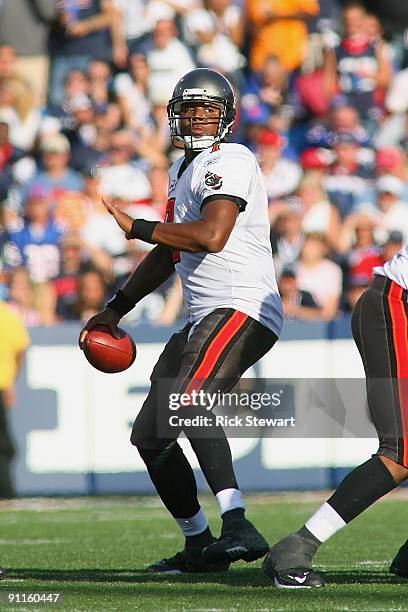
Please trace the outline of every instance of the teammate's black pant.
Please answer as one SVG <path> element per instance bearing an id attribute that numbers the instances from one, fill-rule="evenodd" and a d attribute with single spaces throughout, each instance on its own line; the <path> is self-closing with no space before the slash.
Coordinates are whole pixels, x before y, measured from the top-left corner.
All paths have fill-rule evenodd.
<path id="1" fill-rule="evenodd" d="M 173 437 L 158 437 L 158 423 L 163 414 L 168 415 L 168 393 L 182 393 L 202 389 L 209 393 L 225 392 L 231 389 L 246 370 L 268 352 L 278 338 L 274 333 L 247 315 L 233 309 L 219 308 L 203 318 L 188 338 L 192 325 L 188 324 L 179 332 L 171 337 L 152 372 L 150 391 L 134 424 L 130 440 L 138 449 L 145 462 L 151 478 L 163 502 L 175 518 L 189 518 L 199 511 L 194 474 L 176 439 L 180 431 L 175 431 Z M 234 473 L 229 444 L 220 426 L 216 436 L 209 439 L 192 437 L 185 431 L 213 494 L 228 488 L 238 488 Z"/>
<path id="2" fill-rule="evenodd" d="M 391 280 L 382 276 L 375 276 L 371 285 L 358 301 L 353 313 L 352 322 L 353 336 L 363 361 L 367 380 L 368 403 L 373 422 L 378 432 L 380 444 L 377 454 L 388 457 L 404 467 L 408 467 L 408 292 Z"/>

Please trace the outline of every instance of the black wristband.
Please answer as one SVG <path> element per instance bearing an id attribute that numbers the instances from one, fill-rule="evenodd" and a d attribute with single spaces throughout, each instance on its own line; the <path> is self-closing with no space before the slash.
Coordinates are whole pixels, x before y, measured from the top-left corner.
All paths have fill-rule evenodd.
<path id="1" fill-rule="evenodd" d="M 135 304 L 130 301 L 126 296 L 122 290 L 118 290 L 115 296 L 108 302 L 107 301 L 106 307 L 111 309 L 122 318 L 124 316 L 134 308 Z"/>
<path id="2" fill-rule="evenodd" d="M 143 219 L 137 219 L 133 221 L 131 230 L 128 236 L 132 239 L 136 238 L 152 244 L 156 244 L 155 243 L 152 238 L 153 232 L 158 222 L 151 221 L 147 221 Z"/>

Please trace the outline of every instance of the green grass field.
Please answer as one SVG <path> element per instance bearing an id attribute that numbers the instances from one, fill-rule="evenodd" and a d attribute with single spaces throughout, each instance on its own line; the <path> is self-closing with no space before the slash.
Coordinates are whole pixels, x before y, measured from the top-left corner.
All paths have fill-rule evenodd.
<path id="1" fill-rule="evenodd" d="M 388 565 L 403 539 L 408 536 L 408 497 L 402 491 L 379 503 L 338 534 L 321 549 L 316 559 L 316 566 L 325 572 L 330 585 L 318 591 L 284 591 L 273 588 L 260 570 L 260 563 L 236 563 L 228 573 L 220 574 L 172 577 L 158 577 L 145 574 L 142 569 L 151 561 L 174 554 L 182 545 L 182 540 L 175 525 L 155 498 L 51 499 L 26 500 L 0 503 L 0 563 L 8 568 L 8 576 L 0 585 L 0 610 L 42 610 L 46 609 L 115 611 L 133 610 L 222 611 L 329 611 L 333 610 L 384 611 L 408 610 L 408 582 L 389 574 Z M 271 542 L 299 526 L 324 497 L 320 494 L 292 494 L 288 495 L 263 495 L 247 497 L 249 508 L 248 517 L 253 520 Z M 8 604 L 8 593 L 62 593 L 58 604 Z M 211 498 L 205 498 L 204 503 L 214 531 L 218 535 L 219 521 L 214 503 Z"/>

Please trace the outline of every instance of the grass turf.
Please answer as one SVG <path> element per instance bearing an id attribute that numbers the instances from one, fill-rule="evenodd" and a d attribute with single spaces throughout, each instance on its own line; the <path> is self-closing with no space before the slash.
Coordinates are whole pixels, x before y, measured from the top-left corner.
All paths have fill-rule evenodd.
<path id="1" fill-rule="evenodd" d="M 408 610 L 408 580 L 399 579 L 388 572 L 389 563 L 402 542 L 408 535 L 408 512 L 406 495 L 397 493 L 370 509 L 322 547 L 316 558 L 316 567 L 325 572 L 329 585 L 322 590 L 287 591 L 277 590 L 260 571 L 260 563 L 236 563 L 228 573 L 221 574 L 163 577 L 144 574 L 143 569 L 149 562 L 173 554 L 182 547 L 182 540 L 173 521 L 155 498 L 51 499 L 4 502 L 0 504 L 0 563 L 8 567 L 8 576 L 0 585 L 0 610 L 42 610 L 46 609 L 116 611 L 134 610 L 221 611 L 313 611 L 326 612 L 334 610 L 375 612 Z M 272 543 L 291 530 L 298 528 L 324 497 L 320 494 L 247 496 L 248 516 Z M 58 604 L 8 604 L 8 593 L 62 593 Z M 219 521 L 213 501 L 207 497 L 204 502 L 214 533 L 218 535 Z"/>

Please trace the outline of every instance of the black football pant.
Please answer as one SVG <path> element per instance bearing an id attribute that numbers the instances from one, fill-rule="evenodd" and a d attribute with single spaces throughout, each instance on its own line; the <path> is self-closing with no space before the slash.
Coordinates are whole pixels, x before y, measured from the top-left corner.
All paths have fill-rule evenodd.
<path id="1" fill-rule="evenodd" d="M 353 336 L 363 361 L 367 380 L 367 391 L 370 413 L 379 436 L 379 448 L 377 454 L 387 457 L 408 469 L 408 292 L 396 283 L 383 276 L 375 276 L 371 285 L 358 301 L 354 310 L 352 320 Z"/>
<path id="2" fill-rule="evenodd" d="M 235 385 L 245 371 L 269 351 L 278 339 L 273 332 L 247 315 L 230 308 L 219 308 L 203 318 L 194 329 L 189 338 L 192 327 L 191 322 L 171 337 L 153 370 L 151 377 L 151 389 L 133 426 L 131 441 L 138 449 L 157 491 L 166 507 L 175 518 L 190 518 L 199 511 L 195 478 L 191 467 L 177 442 L 178 430 L 172 436 L 160 437 L 158 433 L 160 418 L 168 415 L 168 397 L 170 393 L 183 393 L 193 389 L 204 389 L 207 393 L 227 392 Z M 223 489 L 238 488 L 233 468 L 230 447 L 221 426 L 216 433 L 213 426 L 211 439 L 189 435 L 189 430 L 184 430 L 196 455 L 204 475 L 214 495 Z"/>

